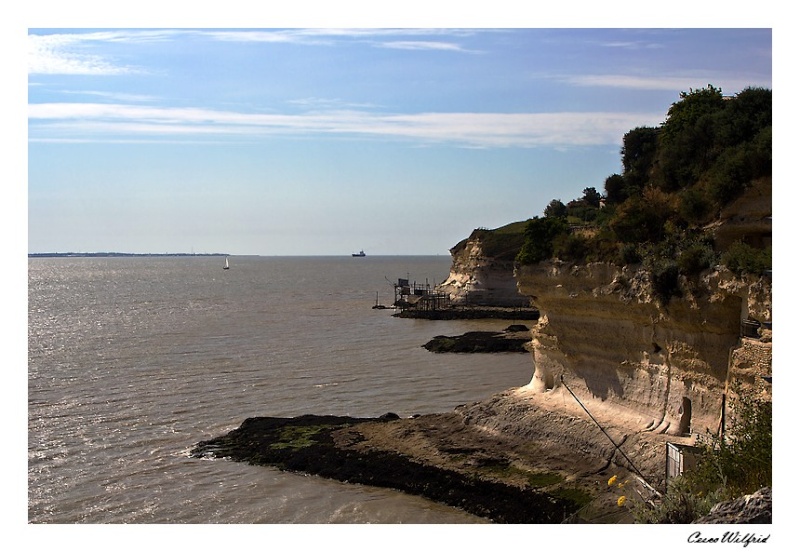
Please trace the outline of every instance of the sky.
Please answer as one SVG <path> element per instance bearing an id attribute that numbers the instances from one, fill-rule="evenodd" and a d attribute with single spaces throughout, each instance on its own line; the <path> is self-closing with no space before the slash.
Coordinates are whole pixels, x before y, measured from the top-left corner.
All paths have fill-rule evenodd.
<path id="1" fill-rule="evenodd" d="M 712 84 L 731 96 L 750 86 L 772 88 L 772 30 L 768 28 L 669 28 L 271 27 L 246 28 L 176 27 L 47 27 L 27 29 L 27 184 L 28 252 L 229 253 L 235 255 L 346 255 L 362 249 L 369 255 L 442 255 L 477 227 L 493 228 L 540 215 L 551 199 L 570 201 L 591 186 L 602 192 L 605 178 L 621 171 L 620 149 L 624 133 L 638 126 L 658 126 L 680 93 Z"/>

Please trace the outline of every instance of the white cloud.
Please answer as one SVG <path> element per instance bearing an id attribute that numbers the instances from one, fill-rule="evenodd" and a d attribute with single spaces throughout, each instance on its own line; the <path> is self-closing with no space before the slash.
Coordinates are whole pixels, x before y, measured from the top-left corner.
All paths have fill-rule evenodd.
<path id="1" fill-rule="evenodd" d="M 141 69 L 117 63 L 113 58 L 89 52 L 93 44 L 128 42 L 147 42 L 171 40 L 179 36 L 193 36 L 228 42 L 290 43 L 309 45 L 330 45 L 341 40 L 360 40 L 377 47 L 422 50 L 442 50 L 458 52 L 470 52 L 454 42 L 414 40 L 380 41 L 387 37 L 425 37 L 438 36 L 459 37 L 474 34 L 473 30 L 445 29 L 335 29 L 313 28 L 301 29 L 226 30 L 222 31 L 180 29 L 152 30 L 124 30 L 46 34 L 38 34 L 34 31 L 28 35 L 28 74 L 117 75 L 143 71 Z"/>
<path id="2" fill-rule="evenodd" d="M 104 57 L 87 53 L 80 51 L 84 42 L 95 40 L 106 40 L 108 33 L 89 33 L 85 34 L 68 34 L 38 35 L 32 34 L 28 36 L 28 74 L 62 74 L 85 75 L 112 75 L 128 73 L 131 69 L 121 66 L 117 66 Z"/>
<path id="3" fill-rule="evenodd" d="M 618 144 L 625 132 L 638 126 L 660 124 L 664 114 L 605 113 L 601 112 L 525 113 L 441 113 L 385 114 L 351 110 L 316 112 L 297 115 L 248 113 L 192 108 L 163 108 L 121 104 L 73 103 L 29 104 L 29 136 L 32 141 L 60 139 L 69 140 L 151 139 L 160 140 L 182 137 L 232 137 L 255 139 L 276 135 L 319 136 L 357 136 L 407 140 L 425 143 L 444 143 L 473 147 L 561 147 Z"/>
<path id="4" fill-rule="evenodd" d="M 153 96 L 141 94 L 135 94 L 120 92 L 113 92 L 89 90 L 78 90 L 74 91 L 66 90 L 62 90 L 61 93 L 69 95 L 78 95 L 93 96 L 120 102 L 140 102 L 147 103 L 155 101 L 157 98 Z"/>
<path id="5" fill-rule="evenodd" d="M 448 42 L 432 41 L 392 41 L 379 44 L 384 48 L 408 50 L 433 50 L 444 51 L 467 52 L 471 52 L 460 46 L 460 45 Z"/>
<path id="6" fill-rule="evenodd" d="M 352 109 L 375 108 L 376 104 L 366 103 L 350 102 L 337 98 L 305 97 L 307 98 L 300 98 L 287 101 L 288 104 L 308 109 Z"/>
<path id="7" fill-rule="evenodd" d="M 637 41 L 617 41 L 613 42 L 606 42 L 601 45 L 605 47 L 628 49 L 632 50 L 649 49 L 660 49 L 665 47 L 664 45 L 656 43 L 645 43 Z"/>

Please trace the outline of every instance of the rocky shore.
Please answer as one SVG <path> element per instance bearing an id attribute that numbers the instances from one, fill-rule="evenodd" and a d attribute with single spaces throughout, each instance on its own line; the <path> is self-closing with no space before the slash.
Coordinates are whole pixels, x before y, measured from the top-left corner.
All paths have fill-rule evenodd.
<path id="1" fill-rule="evenodd" d="M 391 416 L 377 419 L 361 419 L 342 417 L 308 415 L 295 418 L 249 418 L 237 429 L 222 437 L 201 443 L 193 450 L 193 455 L 223 457 L 259 465 L 270 465 L 289 471 L 316 475 L 345 482 L 392 488 L 460 508 L 470 513 L 501 523 L 557 523 L 578 508 L 573 501 L 553 496 L 526 486 L 515 486 L 485 478 L 471 477 L 466 473 L 424 462 L 397 452 L 372 446 L 369 435 L 376 432 L 383 433 L 393 431 L 389 425 L 407 423 L 416 426 L 423 422 L 391 420 Z M 453 449 L 450 454 L 467 454 L 471 449 Z M 492 458 L 486 457 L 485 465 L 495 469 Z M 508 466 L 500 462 L 497 467 L 504 469 Z"/>
<path id="2" fill-rule="evenodd" d="M 452 305 L 448 307 L 433 309 L 409 308 L 400 311 L 393 315 L 400 318 L 408 318 L 434 320 L 492 319 L 519 321 L 537 321 L 540 314 L 538 309 L 522 307 L 504 307 L 482 306 Z"/>
<path id="3" fill-rule="evenodd" d="M 496 523 L 547 524 L 569 522 L 598 523 L 630 521 L 630 511 L 617 505 L 618 498 L 639 485 L 633 472 L 608 438 L 590 421 L 576 411 L 530 399 L 524 387 L 499 394 L 489 400 L 456 408 L 453 412 L 402 418 L 389 414 L 376 418 L 358 418 L 312 415 L 290 418 L 259 417 L 246 419 L 240 427 L 227 434 L 197 444 L 191 454 L 198 458 L 222 458 L 349 482 L 395 489 L 453 506 Z M 624 428 L 611 425 L 605 429 L 632 454 L 636 453 L 638 472 L 656 480 L 663 469 L 663 435 L 634 435 Z M 630 484 L 627 488 L 609 487 L 607 481 L 612 477 Z"/>
<path id="4" fill-rule="evenodd" d="M 427 350 L 436 353 L 465 353 L 528 352 L 527 346 L 530 342 L 530 329 L 523 325 L 512 325 L 500 332 L 486 331 L 472 331 L 456 336 L 436 336 L 422 346 Z"/>

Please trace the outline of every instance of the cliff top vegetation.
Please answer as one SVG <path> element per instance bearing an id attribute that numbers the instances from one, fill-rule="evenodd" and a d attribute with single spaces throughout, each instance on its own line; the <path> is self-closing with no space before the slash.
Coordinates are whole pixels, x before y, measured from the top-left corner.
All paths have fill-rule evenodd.
<path id="1" fill-rule="evenodd" d="M 508 256 L 511 249 L 518 247 L 515 259 L 518 264 L 533 264 L 552 258 L 578 263 L 602 261 L 623 265 L 642 264 L 651 272 L 659 294 L 666 300 L 677 290 L 678 275 L 691 277 L 720 263 L 739 274 L 750 273 L 760 274 L 771 267 L 771 243 L 770 239 L 720 243 L 711 231 L 736 202 L 754 190 L 771 195 L 772 163 L 772 91 L 764 88 L 748 88 L 733 96 L 723 96 L 722 90 L 709 85 L 705 88 L 680 93 L 680 99 L 669 108 L 664 122 L 658 127 L 637 127 L 624 134 L 621 152 L 623 174 L 612 174 L 605 179 L 602 194 L 594 187 L 584 188 L 582 197 L 566 202 L 554 198 L 544 209 L 543 216 L 511 224 L 493 231 L 479 229 L 486 256 L 497 250 Z"/>
<path id="2" fill-rule="evenodd" d="M 451 249 L 451 252 L 459 251 L 465 247 L 468 241 L 478 239 L 481 243 L 481 248 L 485 256 L 500 260 L 514 261 L 525 242 L 526 238 L 525 233 L 528 221 L 518 221 L 492 230 L 485 228 L 479 228 L 474 230 L 469 237 L 464 239 Z"/>

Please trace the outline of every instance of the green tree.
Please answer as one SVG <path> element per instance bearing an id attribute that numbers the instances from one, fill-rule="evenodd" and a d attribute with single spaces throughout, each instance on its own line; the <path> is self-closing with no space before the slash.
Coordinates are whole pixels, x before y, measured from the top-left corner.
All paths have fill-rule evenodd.
<path id="1" fill-rule="evenodd" d="M 715 129 L 717 125 L 717 116 L 726 106 L 721 90 L 709 85 L 705 88 L 681 93 L 680 100 L 672 105 L 658 137 L 657 176 L 655 183 L 664 191 L 676 191 L 697 182 L 704 171 L 711 165 L 713 158 Z"/>
<path id="2" fill-rule="evenodd" d="M 614 233 L 619 241 L 625 243 L 658 242 L 665 237 L 665 224 L 672 218 L 674 213 L 673 200 L 669 195 L 654 188 L 648 188 L 641 197 L 636 196 L 629 198 L 626 202 L 619 206 L 609 223 L 609 227 Z"/>
<path id="3" fill-rule="evenodd" d="M 725 101 L 722 94 L 722 90 L 709 84 L 707 87 L 680 93 L 680 100 L 672 104 L 667 114 L 667 118 L 661 128 L 659 146 L 670 145 L 682 139 L 681 135 L 685 133 L 693 133 L 698 122 L 708 115 L 718 112 L 725 108 Z"/>
<path id="4" fill-rule="evenodd" d="M 609 204 L 610 203 L 616 204 L 624 202 L 628 197 L 626 180 L 621 174 L 612 174 L 606 178 L 604 185 L 605 195 Z"/>
<path id="5" fill-rule="evenodd" d="M 550 217 L 565 218 L 567 215 L 567 208 L 565 204 L 558 199 L 553 199 L 544 210 L 544 217 Z"/>
<path id="6" fill-rule="evenodd" d="M 727 101 L 724 110 L 717 127 L 717 141 L 721 147 L 729 147 L 753 140 L 764 129 L 772 126 L 772 91 L 767 89 L 750 87 L 743 90 L 731 101 Z"/>
<path id="7" fill-rule="evenodd" d="M 711 199 L 704 189 L 697 186 L 684 189 L 679 195 L 679 213 L 683 220 L 690 224 L 703 224 L 707 222 L 712 214 L 713 203 Z"/>
<path id="8" fill-rule="evenodd" d="M 590 206 L 595 208 L 599 207 L 602 197 L 600 193 L 593 187 L 588 187 L 583 190 L 583 195 L 582 200 Z"/>
<path id="9" fill-rule="evenodd" d="M 619 202 L 641 191 L 649 180 L 657 152 L 659 129 L 651 127 L 638 127 L 624 134 L 621 152 L 623 169 L 624 187 L 615 196 L 613 200 Z M 607 197 L 611 198 L 607 192 Z"/>
<path id="10" fill-rule="evenodd" d="M 569 232 L 569 227 L 564 219 L 553 217 L 547 217 L 543 218 L 535 217 L 527 223 L 525 231 L 525 241 L 517 256 L 516 260 L 521 264 L 534 264 L 553 257 L 553 242 L 558 236 Z"/>
<path id="11" fill-rule="evenodd" d="M 598 207 L 592 205 L 584 199 L 570 201 L 566 206 L 568 218 L 571 222 L 578 223 L 582 223 L 593 222 L 596 218 L 599 210 Z M 599 205 L 599 200 L 597 202 Z"/>

